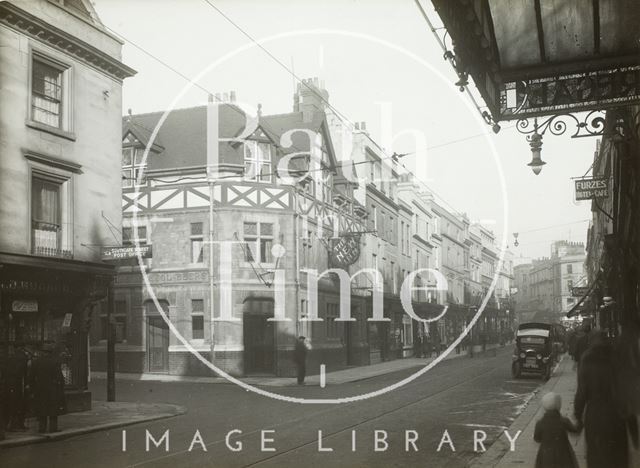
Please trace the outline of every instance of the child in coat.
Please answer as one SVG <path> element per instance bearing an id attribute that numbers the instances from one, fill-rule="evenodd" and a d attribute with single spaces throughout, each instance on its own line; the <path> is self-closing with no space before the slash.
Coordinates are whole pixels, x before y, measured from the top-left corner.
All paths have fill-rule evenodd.
<path id="1" fill-rule="evenodd" d="M 562 402 L 560 395 L 550 392 L 545 395 L 542 400 L 543 408 L 546 410 L 544 415 L 536 424 L 534 432 L 534 440 L 541 444 L 536 459 L 536 468 L 578 468 L 577 460 L 568 438 L 567 432 L 579 432 L 579 428 L 572 421 L 567 418 L 562 416 L 560 412 Z"/>

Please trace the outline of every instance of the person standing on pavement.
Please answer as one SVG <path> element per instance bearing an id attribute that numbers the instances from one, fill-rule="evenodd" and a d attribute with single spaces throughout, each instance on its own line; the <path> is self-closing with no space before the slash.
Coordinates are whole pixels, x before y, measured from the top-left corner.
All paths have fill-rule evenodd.
<path id="1" fill-rule="evenodd" d="M 28 363 L 28 359 L 26 354 L 22 347 L 18 346 L 10 350 L 5 369 L 6 392 L 8 428 L 9 431 L 27 431 L 25 424 L 26 402 L 28 386 L 27 375 Z"/>
<path id="2" fill-rule="evenodd" d="M 42 347 L 43 354 L 35 360 L 32 366 L 32 371 L 34 402 L 34 411 L 39 423 L 39 432 L 57 432 L 58 428 L 58 415 L 63 411 L 65 406 L 64 393 L 64 378 L 62 374 L 60 362 L 53 354 L 55 347 L 52 343 L 45 343 Z"/>
<path id="3" fill-rule="evenodd" d="M 543 397 L 542 402 L 545 412 L 542 418 L 536 423 L 534 431 L 534 440 L 540 444 L 536 459 L 535 468 L 578 468 L 577 459 L 567 436 L 567 432 L 579 432 L 579 427 L 567 418 L 562 416 L 560 412 L 562 402 L 560 395 L 550 392 Z"/>
<path id="4" fill-rule="evenodd" d="M 624 468 L 629 467 L 626 422 L 619 412 L 612 346 L 607 342 L 603 332 L 593 331 L 589 337 L 590 347 L 583 353 L 578 369 L 578 384 L 574 404 L 574 414 L 579 423 L 584 425 L 587 450 L 587 468 Z"/>
<path id="5" fill-rule="evenodd" d="M 306 338 L 303 336 L 299 336 L 296 342 L 294 350 L 294 354 L 293 358 L 296 365 L 297 371 L 297 381 L 298 385 L 303 385 L 306 374 L 306 361 L 308 350 L 308 346 L 306 342 Z"/>

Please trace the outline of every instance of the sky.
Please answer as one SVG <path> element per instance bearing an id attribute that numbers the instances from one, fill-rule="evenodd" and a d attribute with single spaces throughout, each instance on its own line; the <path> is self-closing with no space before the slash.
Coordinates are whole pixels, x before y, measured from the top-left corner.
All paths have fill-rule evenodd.
<path id="1" fill-rule="evenodd" d="M 564 239 L 585 242 L 591 212 L 589 203 L 574 201 L 572 177 L 585 175 L 593 160 L 596 138 L 571 139 L 571 129 L 561 136 L 543 135 L 542 159 L 548 163 L 537 177 L 526 164 L 532 159 L 528 141 L 514 128 L 515 122 L 501 122 L 502 130 L 496 135 L 481 120 L 466 94 L 453 85 L 457 78 L 413 0 L 326 0 L 322 2 L 306 0 L 93 0 L 102 23 L 124 39 L 123 61 L 139 72 L 124 82 L 123 110 L 138 113 L 201 105 L 207 101 L 207 92 L 190 84 L 175 71 L 191 79 L 204 72 L 197 84 L 214 94 L 235 91 L 239 101 L 255 106 L 260 103 L 264 114 L 292 112 L 295 78 L 317 77 L 325 83 L 331 105 L 351 122 L 365 121 L 371 137 L 392 153 L 413 153 L 401 160 L 436 194 L 436 200 L 452 211 L 467 213 L 471 221 L 481 221 L 504 239 L 519 264 L 549 254 L 551 241 Z M 270 57 L 209 4 L 213 4 L 277 59 Z M 171 67 L 173 71 L 138 49 L 136 45 Z M 519 247 L 513 246 L 514 232 L 518 233 Z M 386 135 L 399 135 L 393 142 Z"/>

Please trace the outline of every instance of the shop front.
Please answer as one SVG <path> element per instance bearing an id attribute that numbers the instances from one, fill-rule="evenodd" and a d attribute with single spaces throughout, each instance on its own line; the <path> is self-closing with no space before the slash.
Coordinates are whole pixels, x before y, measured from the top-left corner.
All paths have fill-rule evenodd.
<path id="1" fill-rule="evenodd" d="M 5 360 L 10 348 L 22 347 L 32 358 L 37 358 L 44 343 L 53 344 L 57 356 L 60 360 L 64 378 L 68 412 L 90 409 L 91 397 L 87 387 L 89 367 L 87 337 L 93 306 L 106 297 L 109 283 L 114 269 L 106 265 L 67 260 L 49 259 L 9 254 L 0 254 L 0 359 Z"/>

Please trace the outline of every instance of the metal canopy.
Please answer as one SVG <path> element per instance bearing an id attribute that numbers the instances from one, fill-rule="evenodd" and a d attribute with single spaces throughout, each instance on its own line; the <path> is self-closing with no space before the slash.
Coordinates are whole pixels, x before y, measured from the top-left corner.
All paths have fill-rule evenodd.
<path id="1" fill-rule="evenodd" d="M 608 108 L 640 102 L 640 0 L 431 0 L 453 42 L 458 73 L 472 76 L 495 121 L 518 119 L 534 116 Z"/>

